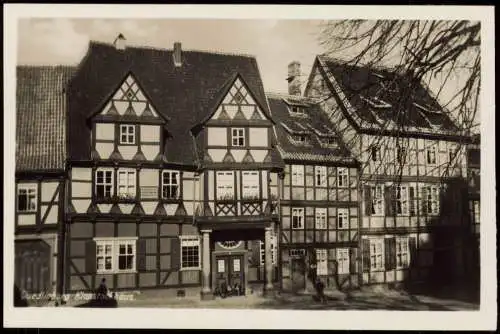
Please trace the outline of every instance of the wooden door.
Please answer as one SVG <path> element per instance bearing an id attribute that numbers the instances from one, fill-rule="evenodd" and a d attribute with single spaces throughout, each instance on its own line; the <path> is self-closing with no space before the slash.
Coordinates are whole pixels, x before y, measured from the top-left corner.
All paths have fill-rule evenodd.
<path id="1" fill-rule="evenodd" d="M 217 256 L 216 259 L 215 269 L 216 271 L 216 287 L 220 287 L 224 284 L 229 285 L 229 275 L 228 266 L 229 258 L 226 256 Z"/>
<path id="2" fill-rule="evenodd" d="M 229 271 L 230 283 L 233 288 L 236 284 L 237 285 L 241 287 L 241 291 L 244 291 L 245 286 L 244 279 L 244 269 L 243 256 L 239 255 L 235 255 L 237 256 L 230 256 L 229 259 L 230 264 Z"/>
<path id="3" fill-rule="evenodd" d="M 36 241 L 17 241 L 15 244 L 15 266 L 14 270 L 15 274 L 15 283 L 17 287 L 29 293 L 35 293 L 50 292 L 51 285 L 50 278 L 50 246 L 42 240 L 38 240 Z"/>
<path id="4" fill-rule="evenodd" d="M 295 258 L 291 259 L 292 286 L 292 290 L 295 292 L 300 291 L 305 289 L 306 281 L 305 262 L 303 258 Z"/>

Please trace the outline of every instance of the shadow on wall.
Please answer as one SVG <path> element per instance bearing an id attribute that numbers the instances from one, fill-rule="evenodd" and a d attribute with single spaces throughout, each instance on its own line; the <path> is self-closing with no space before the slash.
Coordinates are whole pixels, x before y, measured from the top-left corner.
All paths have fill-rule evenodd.
<path id="1" fill-rule="evenodd" d="M 480 281 L 479 258 L 479 244 L 478 239 L 474 233 L 474 228 L 469 211 L 468 198 L 468 186 L 464 179 L 457 178 L 447 181 L 447 187 L 440 195 L 440 216 L 431 218 L 427 225 L 431 227 L 428 241 L 424 243 L 420 242 L 417 249 L 414 244 L 410 243 L 410 261 L 409 269 L 403 281 L 403 289 L 410 294 L 422 294 L 440 298 L 479 303 Z M 426 276 L 422 278 L 418 266 L 426 256 L 432 256 L 432 263 Z"/>
<path id="2" fill-rule="evenodd" d="M 20 289 L 17 285 L 14 285 L 14 307 L 27 307 L 28 305 L 27 299 L 25 298 L 24 297 Z"/>

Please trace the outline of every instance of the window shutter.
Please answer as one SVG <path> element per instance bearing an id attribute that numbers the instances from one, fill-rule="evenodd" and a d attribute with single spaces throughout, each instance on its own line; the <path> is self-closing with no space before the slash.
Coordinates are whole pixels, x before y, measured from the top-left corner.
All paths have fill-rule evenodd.
<path id="1" fill-rule="evenodd" d="M 371 193 L 371 187 L 368 185 L 364 185 L 364 196 L 365 210 L 365 214 L 366 216 L 370 216 L 371 214 L 372 198 Z"/>
<path id="2" fill-rule="evenodd" d="M 85 252 L 86 256 L 85 260 L 85 271 L 90 274 L 92 274 L 96 273 L 97 269 L 96 258 L 96 244 L 94 240 L 88 240 L 85 245 Z"/>
<path id="3" fill-rule="evenodd" d="M 409 187 L 409 204 L 408 202 L 409 208 L 409 212 L 410 216 L 414 216 L 416 215 L 415 204 L 415 188 L 413 187 Z"/>
<path id="4" fill-rule="evenodd" d="M 177 270 L 180 269 L 181 265 L 181 256 L 180 251 L 181 253 L 180 244 L 180 238 L 176 237 L 169 240 L 171 240 L 171 269 Z"/>
<path id="5" fill-rule="evenodd" d="M 362 242 L 362 251 L 363 259 L 362 257 L 363 267 L 363 271 L 365 272 L 369 272 L 371 267 L 370 264 L 370 240 L 368 239 L 363 239 Z"/>
<path id="6" fill-rule="evenodd" d="M 137 266 L 137 270 L 140 271 L 145 271 L 146 269 L 146 240 L 142 239 L 138 239 L 137 242 L 136 246 Z"/>
<path id="7" fill-rule="evenodd" d="M 395 265 L 396 251 L 395 239 L 393 238 L 385 238 L 385 269 L 387 270 L 391 270 L 395 269 Z"/>
<path id="8" fill-rule="evenodd" d="M 393 206 L 394 206 L 393 196 L 394 188 L 393 186 L 388 186 L 390 187 L 384 187 L 384 196 L 385 208 L 385 212 L 386 216 L 393 216 L 394 214 Z"/>
<path id="9" fill-rule="evenodd" d="M 421 190 L 421 197 L 422 211 L 422 215 L 427 215 L 427 189 L 426 187 L 422 187 Z"/>
<path id="10" fill-rule="evenodd" d="M 352 274 L 357 272 L 356 264 L 357 260 L 356 262 L 357 253 L 355 248 L 349 248 L 349 273 Z"/>

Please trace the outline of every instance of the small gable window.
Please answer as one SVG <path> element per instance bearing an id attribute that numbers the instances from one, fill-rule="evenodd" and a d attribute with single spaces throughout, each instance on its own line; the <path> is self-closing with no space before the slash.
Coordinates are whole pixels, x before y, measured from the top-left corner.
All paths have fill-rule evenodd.
<path id="1" fill-rule="evenodd" d="M 305 108 L 301 106 L 297 106 L 293 105 L 295 106 L 290 106 L 290 111 L 292 115 L 305 116 L 307 115 Z"/>
<path id="2" fill-rule="evenodd" d="M 304 135 L 294 135 L 293 134 L 292 139 L 295 141 L 299 144 L 305 144 L 306 142 L 306 136 Z"/>
<path id="3" fill-rule="evenodd" d="M 121 126 L 120 124 L 120 144 L 135 144 L 136 140 L 135 125 L 122 124 Z"/>
<path id="4" fill-rule="evenodd" d="M 232 146 L 245 146 L 245 132 L 243 128 L 232 128 L 231 132 L 232 136 Z"/>
<path id="5" fill-rule="evenodd" d="M 36 190 L 37 192 L 36 184 L 32 185 L 19 185 L 18 188 L 17 198 L 18 202 L 18 212 L 36 212 L 37 203 Z"/>

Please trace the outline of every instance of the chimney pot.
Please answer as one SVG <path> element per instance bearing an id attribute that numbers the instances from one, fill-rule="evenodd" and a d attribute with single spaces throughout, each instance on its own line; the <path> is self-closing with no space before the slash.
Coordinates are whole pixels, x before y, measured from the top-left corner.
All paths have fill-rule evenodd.
<path id="1" fill-rule="evenodd" d="M 119 33 L 119 34 L 116 38 L 113 43 L 114 45 L 117 50 L 125 50 L 126 46 L 126 39 L 122 33 Z"/>
<path id="2" fill-rule="evenodd" d="M 179 42 L 175 42 L 174 44 L 173 55 L 173 59 L 175 67 L 180 67 L 182 64 L 182 54 L 181 43 Z"/>
<path id="3" fill-rule="evenodd" d="M 290 95 L 301 95 L 301 77 L 300 79 L 301 73 L 300 62 L 296 61 L 292 61 L 288 66 L 288 75 L 287 79 L 288 83 L 288 91 Z"/>

